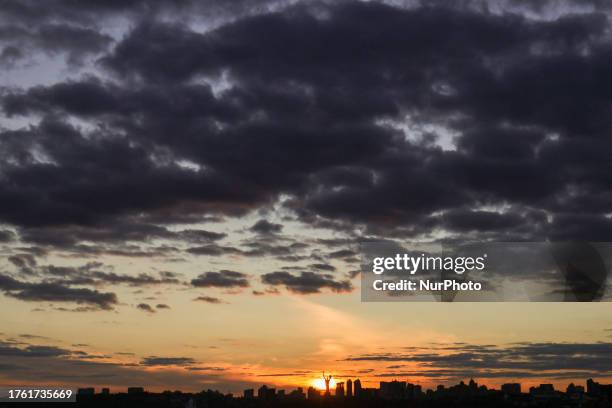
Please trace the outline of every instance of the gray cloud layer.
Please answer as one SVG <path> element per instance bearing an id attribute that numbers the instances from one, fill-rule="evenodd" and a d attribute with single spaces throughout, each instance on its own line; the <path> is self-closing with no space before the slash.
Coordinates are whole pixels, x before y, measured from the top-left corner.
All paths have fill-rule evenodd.
<path id="1" fill-rule="evenodd" d="M 109 75 L 62 81 L 54 84 L 4 92 L 1 102 L 6 114 L 16 117 L 42 114 L 43 120 L 29 128 L 3 132 L 0 150 L 7 159 L 2 171 L 0 219 L 17 226 L 49 226 L 70 223 L 92 226 L 111 217 L 165 208 L 189 201 L 201 203 L 197 212 L 237 215 L 285 194 L 293 198 L 286 204 L 307 223 L 323 219 L 365 224 L 375 231 L 392 222 L 409 235 L 439 227 L 453 231 L 505 236 L 606 239 L 611 235 L 612 221 L 605 216 L 610 198 L 607 187 L 609 142 L 604 136 L 610 131 L 608 90 L 610 58 L 607 15 L 598 11 L 564 15 L 551 21 L 444 6 L 403 9 L 377 3 L 342 3 L 310 7 L 303 5 L 247 17 L 202 34 L 186 26 L 154 21 L 140 23 L 100 58 Z M 105 123 L 86 134 L 65 121 L 67 114 L 94 123 Z M 226 74 L 231 87 L 221 94 L 194 78 L 217 79 Z M 446 132 L 455 135 L 454 150 L 443 150 L 437 145 Z M 475 210 L 478 206 L 504 204 L 509 209 L 503 213 Z M 177 160 L 190 160 L 206 172 L 178 167 Z M 396 126 L 407 124 L 419 138 L 405 138 Z M 253 228 L 270 231 L 271 226 L 262 223 Z"/>
<path id="2" fill-rule="evenodd" d="M 413 352 L 370 354 L 348 357 L 347 361 L 373 361 L 394 363 L 387 368 L 394 370 L 386 373 L 379 373 L 380 376 L 420 376 L 446 378 L 464 378 L 472 376 L 487 378 L 529 378 L 534 377 L 572 379 L 593 376 L 607 376 L 612 374 L 612 343 L 516 343 L 504 347 L 492 345 L 474 345 L 462 343 L 444 347 L 434 347 Z M 415 362 L 418 369 L 414 369 Z"/>

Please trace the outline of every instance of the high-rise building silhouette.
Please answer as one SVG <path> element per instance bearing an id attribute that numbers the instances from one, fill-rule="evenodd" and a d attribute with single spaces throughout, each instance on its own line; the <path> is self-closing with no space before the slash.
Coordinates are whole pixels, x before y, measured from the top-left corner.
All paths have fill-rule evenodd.
<path id="1" fill-rule="evenodd" d="M 475 379 L 471 378 L 468 386 L 471 394 L 476 394 L 478 391 L 478 384 L 473 380 Z"/>
<path id="2" fill-rule="evenodd" d="M 362 392 L 362 388 L 360 379 L 356 379 L 354 383 L 354 394 L 356 397 L 360 397 Z"/>
<path id="3" fill-rule="evenodd" d="M 349 398 L 353 396 L 353 384 L 351 379 L 348 379 L 346 383 L 346 396 Z"/>
<path id="4" fill-rule="evenodd" d="M 276 389 L 274 388 L 270 388 L 265 385 L 264 385 L 258 389 L 257 394 L 258 398 L 261 399 L 267 399 L 274 398 L 276 395 Z"/>
<path id="5" fill-rule="evenodd" d="M 582 396 L 583 393 L 584 395 L 584 387 L 579 385 L 575 385 L 574 383 L 570 383 L 567 387 L 566 390 L 566 394 L 572 396 L 578 396 L 576 397 Z"/>
<path id="6" fill-rule="evenodd" d="M 592 379 L 591 378 L 587 380 L 587 393 L 592 396 L 598 396 L 600 393 L 600 389 L 599 384 Z"/>
<path id="7" fill-rule="evenodd" d="M 421 387 L 422 386 L 409 383 L 407 383 L 406 386 L 405 397 L 410 399 L 415 398 L 420 396 L 421 392 Z"/>
<path id="8" fill-rule="evenodd" d="M 337 382 L 336 385 L 335 395 L 338 397 L 343 397 L 345 396 L 344 383 L 345 382 Z"/>
<path id="9" fill-rule="evenodd" d="M 521 384 L 519 383 L 506 383 L 501 386 L 501 391 L 504 393 L 508 395 L 517 395 L 521 394 Z"/>
<path id="10" fill-rule="evenodd" d="M 390 382 L 380 382 L 380 397 L 388 399 L 402 399 L 405 397 L 406 389 L 406 382 L 402 382 L 394 380 Z"/>

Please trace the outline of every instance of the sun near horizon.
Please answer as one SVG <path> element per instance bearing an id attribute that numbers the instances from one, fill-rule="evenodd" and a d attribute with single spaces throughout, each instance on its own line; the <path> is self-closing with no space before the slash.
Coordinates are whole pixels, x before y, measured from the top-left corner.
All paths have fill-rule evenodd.
<path id="1" fill-rule="evenodd" d="M 310 385 L 317 389 L 322 391 L 326 390 L 325 380 L 324 382 L 323 378 L 319 377 L 314 379 L 310 382 Z M 335 389 L 336 383 L 335 379 L 333 377 L 330 381 L 330 390 Z"/>

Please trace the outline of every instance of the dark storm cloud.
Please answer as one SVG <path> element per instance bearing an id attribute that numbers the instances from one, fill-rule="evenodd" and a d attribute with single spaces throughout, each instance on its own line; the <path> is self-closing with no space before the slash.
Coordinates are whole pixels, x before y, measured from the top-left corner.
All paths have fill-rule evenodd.
<path id="1" fill-rule="evenodd" d="M 317 238 L 316 241 L 317 243 L 330 248 L 341 247 L 345 247 L 354 243 L 355 242 L 350 239 L 342 238 L 333 238 L 329 239 L 321 238 Z"/>
<path id="2" fill-rule="evenodd" d="M 89 275 L 99 283 L 115 284 L 124 283 L 134 286 L 162 285 L 165 284 L 178 284 L 180 281 L 174 278 L 157 278 L 143 273 L 136 275 L 122 275 L 114 273 L 107 273 L 98 271 L 94 271 Z"/>
<path id="3" fill-rule="evenodd" d="M 62 223 L 80 223 L 85 225 L 100 221 L 104 216 L 138 208 L 152 208 L 177 203 L 177 194 L 189 196 L 194 199 L 207 201 L 206 196 L 210 198 L 210 206 L 214 206 L 215 201 L 227 199 L 229 207 L 233 196 L 242 195 L 244 199 L 250 194 L 243 189 L 239 194 L 224 178 L 215 176 L 215 171 L 200 173 L 182 169 L 175 164 L 149 160 L 149 153 L 146 148 L 133 146 L 129 141 L 99 136 L 96 141 L 84 139 L 79 131 L 69 125 L 52 120 L 44 120 L 37 129 L 5 132 L 0 148 L 6 154 L 7 162 L 19 163 L 3 165 L 4 175 L 16 182 L 20 181 L 29 186 L 26 190 L 4 184 L 0 186 L 0 196 L 3 200 L 2 216 L 14 223 L 40 227 L 46 225 Z M 28 151 L 30 142 L 35 144 L 42 143 L 52 159 L 62 165 L 40 164 Z M 60 188 L 47 191 L 52 184 Z M 27 203 L 26 208 L 20 203 Z"/>
<path id="4" fill-rule="evenodd" d="M 134 274 L 122 274 L 111 271 L 111 268 L 99 262 L 90 262 L 80 266 L 38 265 L 36 259 L 32 256 L 28 254 L 20 254 L 9 257 L 9 261 L 14 264 L 22 274 L 33 275 L 45 278 L 51 282 L 72 285 L 91 285 L 95 286 L 104 285 L 109 285 L 126 284 L 133 287 L 180 284 L 182 282 L 171 272 L 165 271 L 159 273 L 159 277 L 144 273 Z"/>
<path id="5" fill-rule="evenodd" d="M 287 197 L 282 203 L 304 222 L 346 232 L 363 223 L 370 234 L 420 235 L 438 229 L 488 238 L 609 240 L 612 232 L 609 210 L 612 142 L 606 136 L 612 129 L 610 117 L 612 50 L 608 37 L 609 24 L 606 13 L 588 10 L 551 19 L 531 19 L 520 13 L 494 14 L 475 6 L 425 6 L 406 9 L 378 3 L 339 2 L 313 5 L 303 4 L 233 20 L 205 33 L 154 17 L 138 22 L 107 52 L 102 51 L 100 65 L 107 73 L 24 89 L 2 89 L 2 110 L 13 118 L 43 117 L 40 123 L 17 130 L 2 130 L 0 152 L 5 159 L 0 180 L 0 220 L 18 227 L 21 239 L 34 243 L 75 248 L 81 241 L 146 241 L 159 238 L 195 243 L 187 252 L 196 255 L 296 256 L 290 248 L 262 243 L 244 248 L 213 243 L 225 236 L 191 232 L 175 233 L 157 225 L 127 222 L 135 214 L 179 216 L 237 216 Z M 53 10 L 8 2 L 5 11 L 20 21 L 67 17 L 62 3 Z M 78 6 L 73 12 L 91 16 L 94 9 L 109 13 L 158 8 L 135 2 L 128 5 Z M 280 232 L 280 225 L 261 220 L 251 228 L 256 232 Z M 88 131 L 68 124 L 66 116 L 74 116 L 92 125 Z M 46 47 L 49 51 L 65 37 L 56 35 Z M 228 82 L 225 91 L 215 90 L 214 84 Z M 534 3 L 520 2 L 519 6 L 533 8 Z M 479 210 L 486 206 L 508 210 Z M 65 48 L 86 49 L 70 43 Z"/>
<path id="6" fill-rule="evenodd" d="M 155 313 L 155 310 L 149 304 L 145 303 L 141 303 L 136 306 L 137 308 L 137 309 L 153 314 L 151 313 Z"/>
<path id="7" fill-rule="evenodd" d="M 0 243 L 7 243 L 12 241 L 16 238 L 14 232 L 9 230 L 0 230 Z"/>
<path id="8" fill-rule="evenodd" d="M 328 254 L 327 256 L 331 258 L 345 258 L 352 257 L 357 255 L 357 253 L 351 250 L 346 249 L 342 249 L 340 250 L 334 251 Z"/>
<path id="9" fill-rule="evenodd" d="M 264 289 L 266 290 L 261 291 L 257 290 L 253 290 L 252 293 L 255 296 L 273 295 L 277 295 L 281 293 L 280 292 L 277 288 L 273 287 L 269 288 Z"/>
<path id="10" fill-rule="evenodd" d="M 152 18 L 161 13 L 169 13 L 181 16 L 189 16 L 195 13 L 209 15 L 219 14 L 240 15 L 255 9 L 264 9 L 275 4 L 282 4 L 282 1 L 262 0 L 236 0 L 229 3 L 212 0 L 193 1 L 189 0 L 161 0 L 153 2 L 145 0 L 92 0 L 85 2 L 70 0 L 49 0 L 42 3 L 35 0 L 0 0 L 0 7 L 2 17 L 8 20 L 17 20 L 29 24 L 37 23 L 48 20 L 75 21 L 91 24 L 99 23 L 100 19 L 116 16 L 133 17 L 134 13 Z"/>
<path id="11" fill-rule="evenodd" d="M 35 257 L 31 254 L 18 254 L 12 255 L 7 258 L 10 263 L 14 265 L 21 274 L 30 275 L 36 274 L 36 270 L 37 262 Z"/>
<path id="12" fill-rule="evenodd" d="M 150 366 L 186 366 L 191 365 L 197 363 L 193 358 L 183 357 L 161 357 L 151 356 L 145 358 L 141 361 L 141 365 Z"/>
<path id="13" fill-rule="evenodd" d="M 207 245 L 188 248 L 187 252 L 194 255 L 200 255 L 217 256 L 242 254 L 241 250 L 237 248 L 229 246 L 222 246 L 214 244 Z"/>
<path id="14" fill-rule="evenodd" d="M 196 301 L 214 304 L 218 304 L 225 303 L 220 299 L 215 297 L 207 296 L 199 296 L 192 300 Z"/>
<path id="15" fill-rule="evenodd" d="M 461 230 L 466 231 L 473 230 L 488 231 L 492 230 L 496 231 L 502 229 L 512 229 L 510 228 L 521 226 L 524 221 L 520 215 L 516 214 L 503 214 L 493 211 L 473 211 L 467 210 L 455 210 L 445 213 L 443 217 L 443 224 L 448 228 L 454 230 Z"/>
<path id="16" fill-rule="evenodd" d="M 179 1 L 159 1 L 151 2 L 142 0 L 77 2 L 70 0 L 51 0 L 43 3 L 29 0 L 1 0 L 0 5 L 0 22 L 4 28 L 0 32 L 0 42 L 6 42 L 10 44 L 0 56 L 0 64 L 9 66 L 22 56 L 23 51 L 19 50 L 19 55 L 15 55 L 16 45 L 26 48 L 26 53 L 41 51 L 52 56 L 57 52 L 67 52 L 69 63 L 80 62 L 81 57 L 87 54 L 98 54 L 105 50 L 114 39 L 104 31 L 107 25 L 120 26 L 123 19 L 138 19 L 145 16 L 151 19 L 171 16 L 175 19 L 184 21 L 198 15 L 207 17 L 207 23 L 263 11 L 266 7 L 283 2 L 271 0 L 240 0 L 223 4 L 214 0 L 206 1 L 183 0 Z"/>
<path id="17" fill-rule="evenodd" d="M 118 219 L 96 225 L 83 226 L 75 225 L 48 227 L 27 227 L 20 230 L 20 239 L 25 242 L 56 249 L 83 253 L 92 252 L 112 252 L 119 243 L 122 248 L 126 248 L 126 242 L 142 242 L 149 243 L 156 240 L 182 241 L 193 244 L 202 244 L 215 242 L 224 238 L 227 234 L 201 229 L 188 229 L 173 231 L 162 225 L 156 225 L 147 220 Z M 88 246 L 81 245 L 88 242 Z"/>
<path id="18" fill-rule="evenodd" d="M 228 234 L 203 230 L 187 229 L 189 230 L 184 230 L 178 233 L 181 237 L 183 239 L 187 240 L 191 242 L 199 242 L 216 241 L 225 238 Z"/>
<path id="19" fill-rule="evenodd" d="M 70 302 L 88 305 L 96 308 L 108 310 L 118 303 L 116 294 L 109 292 L 101 292 L 86 288 L 77 288 L 56 282 L 26 282 L 17 280 L 7 275 L 0 274 L 0 289 L 6 295 L 24 301 L 29 301 Z"/>
<path id="20" fill-rule="evenodd" d="M 201 274 L 196 278 L 191 280 L 191 284 L 196 287 L 209 287 L 232 288 L 241 288 L 249 286 L 248 276 L 246 274 L 229 270 L 222 270 L 218 272 L 206 272 Z"/>
<path id="21" fill-rule="evenodd" d="M 12 46 L 5 46 L 0 53 L 0 66 L 7 68 L 12 68 L 16 62 L 23 58 L 23 52 L 18 47 Z"/>
<path id="22" fill-rule="evenodd" d="M 283 225 L 281 224 L 272 223 L 264 219 L 263 219 L 256 222 L 250 229 L 251 231 L 262 234 L 266 234 L 277 233 L 281 232 Z"/>
<path id="23" fill-rule="evenodd" d="M 37 266 L 37 262 L 35 257 L 30 254 L 18 254 L 7 257 L 9 262 L 10 262 L 18 268 L 28 267 L 32 268 Z"/>
<path id="24" fill-rule="evenodd" d="M 51 357 L 66 356 L 72 354 L 72 352 L 68 350 L 52 346 L 43 346 L 29 345 L 23 348 L 19 348 L 0 342 L 0 354 L 3 358 L 16 357 Z"/>
<path id="25" fill-rule="evenodd" d="M 145 87 L 125 88 L 116 84 L 104 82 L 94 77 L 88 77 L 79 81 L 65 82 L 46 87 L 40 86 L 31 88 L 24 92 L 14 92 L 7 94 L 3 101 L 3 110 L 10 115 L 22 115 L 35 112 L 40 113 L 59 113 L 64 112 L 86 117 L 105 115 L 114 115 L 121 116 L 141 114 L 159 114 L 165 117 L 171 112 L 194 117 L 200 116 L 225 120 L 233 118 L 240 112 L 227 101 L 215 99 L 210 87 L 206 85 L 180 85 L 171 90 L 161 86 L 150 85 Z M 173 98 L 183 99 L 179 105 Z M 165 94 L 172 91 L 172 95 Z"/>
<path id="26" fill-rule="evenodd" d="M 298 275 L 292 274 L 288 272 L 280 271 L 262 274 L 261 279 L 264 284 L 275 286 L 283 286 L 288 290 L 295 293 L 304 294 L 309 294 L 318 293 L 323 289 L 328 289 L 334 292 L 347 292 L 352 291 L 353 287 L 349 280 L 341 281 L 336 281 L 333 275 L 308 272 L 302 272 Z"/>
<path id="27" fill-rule="evenodd" d="M 318 264 L 313 264 L 309 265 L 309 268 L 322 271 L 328 271 L 332 272 L 336 270 L 336 269 L 333 265 L 320 263 L 316 263 Z"/>
<path id="28" fill-rule="evenodd" d="M 306 244 L 296 242 L 289 244 L 270 244 L 259 240 L 243 242 L 242 248 L 231 246 L 221 245 L 214 243 L 210 243 L 205 245 L 187 248 L 187 252 L 193 255 L 222 256 L 227 255 L 241 255 L 247 257 L 267 257 L 265 256 L 275 257 L 282 260 L 289 258 L 296 261 L 307 258 L 298 253 L 308 247 Z"/>
<path id="29" fill-rule="evenodd" d="M 29 50 L 41 51 L 51 55 L 61 52 L 66 52 L 71 63 L 79 62 L 80 58 L 88 54 L 96 54 L 106 49 L 112 41 L 111 37 L 94 29 L 67 24 L 44 23 L 36 26 L 30 26 L 8 22 L 0 30 L 0 43 L 8 44 L 3 49 L 0 59 L 4 64 L 10 64 L 22 59 Z"/>
<path id="30" fill-rule="evenodd" d="M 244 248 L 242 254 L 246 256 L 258 257 L 265 256 L 273 256 L 279 258 L 287 256 L 297 256 L 308 247 L 306 243 L 296 242 L 285 244 L 271 244 L 266 242 L 260 238 L 250 241 L 248 241 L 243 243 Z"/>
<path id="31" fill-rule="evenodd" d="M 67 0 L 53 0 L 42 3 L 35 1 L 27 0 L 23 1 L 17 0 L 1 0 L 0 5 L 3 11 L 2 17 L 9 19 L 15 19 L 29 23 L 44 21 L 48 19 L 61 19 L 72 18 L 89 13 L 95 13 L 117 11 L 124 11 L 143 4 L 141 0 L 135 1 L 131 0 L 116 2 L 118 1 L 91 1 L 86 3 Z"/>
<path id="32" fill-rule="evenodd" d="M 505 51 L 524 47 L 528 41 L 542 38 L 558 25 L 552 25 L 550 29 L 533 29 L 517 17 L 488 16 L 442 8 L 406 11 L 379 4 L 341 3 L 323 10 L 329 14 L 323 19 L 318 19 L 304 7 L 299 7 L 291 12 L 258 16 L 227 25 L 209 35 L 192 32 L 178 26 L 154 24 L 141 25 L 120 43 L 106 62 L 108 66 L 124 74 L 137 73 L 151 79 L 175 81 L 185 79 L 197 73 L 213 73 L 225 66 L 248 80 L 250 75 L 281 81 L 288 78 L 301 79 L 318 86 L 324 79 L 316 76 L 331 68 L 329 81 L 341 74 L 340 69 L 358 63 L 379 69 L 369 75 L 367 71 L 358 70 L 343 72 L 349 85 L 358 78 L 371 80 L 361 85 L 365 92 L 376 81 L 381 81 L 379 68 L 389 68 L 394 71 L 405 67 L 411 69 L 408 75 L 415 76 L 423 73 L 418 65 L 405 65 L 409 58 L 427 66 L 446 53 L 450 63 L 457 62 L 476 53 L 488 53 L 500 55 Z M 331 101 L 346 102 L 338 91 L 332 88 L 323 102 L 343 113 L 383 113 L 387 110 L 395 111 L 396 107 L 373 94 L 375 104 L 359 99 L 359 105 L 332 105 Z M 371 41 L 366 48 L 361 47 L 362 43 L 350 41 L 363 25 L 365 18 L 371 23 L 370 29 L 362 33 L 363 39 Z M 175 59 L 179 55 L 183 56 L 180 63 L 165 66 L 153 65 L 154 61 Z M 463 36 L 459 38 L 452 35 L 461 30 Z M 364 92 L 357 89 L 348 89 L 349 94 L 355 92 Z M 587 30 L 579 40 L 592 33 Z M 262 57 L 255 61 L 253 54 Z M 406 50 L 409 54 L 395 54 Z M 601 25 L 592 28 L 601 31 Z M 298 48 L 301 53 L 291 53 Z M 576 24 L 588 25 L 577 20 Z M 363 59 L 367 52 L 369 60 Z M 394 67 L 394 62 L 403 64 Z M 328 47 L 320 47 L 325 42 Z M 395 81 L 402 78 L 389 78 Z"/>

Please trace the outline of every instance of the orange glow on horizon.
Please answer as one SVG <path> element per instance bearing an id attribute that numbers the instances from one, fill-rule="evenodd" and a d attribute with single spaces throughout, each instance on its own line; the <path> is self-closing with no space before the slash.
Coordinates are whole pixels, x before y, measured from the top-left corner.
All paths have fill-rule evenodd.
<path id="1" fill-rule="evenodd" d="M 311 383 L 313 387 L 319 390 L 324 391 L 326 390 L 325 381 L 321 378 L 316 378 L 318 379 L 314 379 Z M 332 378 L 330 381 L 330 390 L 334 389 L 336 384 L 335 380 Z"/>

